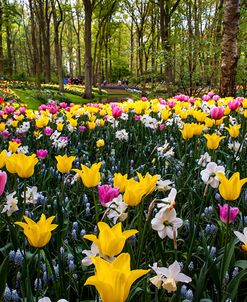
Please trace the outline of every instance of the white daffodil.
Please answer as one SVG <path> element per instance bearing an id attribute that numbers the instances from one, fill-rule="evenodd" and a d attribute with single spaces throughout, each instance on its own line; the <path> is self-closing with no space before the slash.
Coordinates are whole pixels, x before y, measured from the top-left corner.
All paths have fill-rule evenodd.
<path id="1" fill-rule="evenodd" d="M 162 208 L 155 216 L 151 221 L 152 228 L 157 231 L 160 238 L 163 239 L 167 236 L 171 239 L 173 239 L 177 237 L 177 229 L 182 226 L 183 222 L 182 219 L 176 217 L 176 211 L 177 210 L 168 208 L 164 210 Z"/>
<path id="2" fill-rule="evenodd" d="M 158 156 L 162 158 L 168 158 L 173 156 L 174 154 L 174 150 L 173 152 L 174 148 L 172 146 L 172 148 L 170 147 L 168 142 L 166 140 L 164 145 L 157 148 Z"/>
<path id="3" fill-rule="evenodd" d="M 116 223 L 119 218 L 119 221 L 123 221 L 127 218 L 128 214 L 126 213 L 125 212 L 128 207 L 128 205 L 124 202 L 121 193 L 119 196 L 115 198 L 110 202 L 109 201 L 106 205 L 108 209 L 107 212 L 107 217 L 110 219 L 112 219 L 114 224 L 116 224 Z"/>
<path id="4" fill-rule="evenodd" d="M 198 164 L 203 167 L 205 167 L 207 163 L 211 162 L 211 157 L 208 153 L 207 151 L 205 154 L 201 155 L 200 159 L 198 160 Z"/>
<path id="5" fill-rule="evenodd" d="M 26 203 L 35 204 L 37 203 L 37 198 L 38 200 L 39 194 L 37 192 L 37 187 L 35 186 L 31 187 L 27 187 L 26 194 Z M 24 191 L 21 196 L 24 198 Z"/>
<path id="6" fill-rule="evenodd" d="M 10 216 L 15 212 L 19 210 L 18 206 L 17 205 L 18 201 L 15 196 L 16 195 L 16 191 L 14 191 L 14 192 L 6 196 L 7 200 L 7 202 L 4 206 L 3 211 L 2 209 L 2 213 L 7 213 L 8 216 Z"/>
<path id="7" fill-rule="evenodd" d="M 246 226 L 243 230 L 243 233 L 237 232 L 239 231 L 234 231 L 234 233 L 238 238 L 240 241 L 244 243 L 245 244 L 241 245 L 241 247 L 246 253 L 247 251 L 247 228 Z"/>
<path id="8" fill-rule="evenodd" d="M 44 297 L 40 299 L 39 298 L 38 302 L 51 302 L 50 298 L 46 297 Z M 63 299 L 61 299 L 56 302 L 68 302 L 70 301 Z"/>
<path id="9" fill-rule="evenodd" d="M 88 266 L 92 265 L 92 257 L 98 256 L 99 254 L 99 250 L 97 245 L 93 242 L 91 246 L 91 249 L 89 250 L 84 250 L 81 252 L 87 256 L 81 260 L 83 261 L 81 261 L 83 266 Z"/>
<path id="10" fill-rule="evenodd" d="M 159 179 L 156 184 L 156 190 L 166 192 L 164 191 L 168 191 L 172 188 L 171 187 L 170 185 L 174 183 L 170 180 L 163 180 Z M 160 179 L 160 176 L 159 177 Z"/>
<path id="11" fill-rule="evenodd" d="M 115 138 L 121 141 L 128 141 L 129 137 L 129 136 L 128 132 L 124 129 L 116 131 L 115 137 L 117 137 Z"/>
<path id="12" fill-rule="evenodd" d="M 161 199 L 159 200 L 163 203 L 159 203 L 158 202 L 157 207 L 162 209 L 163 210 L 167 210 L 165 209 L 171 208 L 175 206 L 175 199 L 177 194 L 177 190 L 174 188 L 172 188 L 168 196 L 169 197 L 163 198 L 165 199 Z"/>
<path id="13" fill-rule="evenodd" d="M 159 267 L 158 268 L 157 263 L 154 263 L 152 267 L 151 267 L 157 275 L 149 280 L 157 287 L 160 288 L 162 287 L 168 291 L 168 294 L 177 290 L 177 286 L 176 283 L 179 282 L 188 283 L 192 281 L 192 279 L 188 276 L 180 272 L 181 268 L 178 262 L 176 261 L 168 267 Z"/>
<path id="14" fill-rule="evenodd" d="M 211 187 L 216 188 L 219 186 L 219 180 L 216 175 L 216 173 L 220 172 L 224 174 L 225 174 L 225 168 L 222 166 L 218 166 L 215 162 L 211 162 L 207 164 L 206 169 L 202 170 L 200 173 L 201 176 L 204 183 L 208 185 L 208 183 Z"/>

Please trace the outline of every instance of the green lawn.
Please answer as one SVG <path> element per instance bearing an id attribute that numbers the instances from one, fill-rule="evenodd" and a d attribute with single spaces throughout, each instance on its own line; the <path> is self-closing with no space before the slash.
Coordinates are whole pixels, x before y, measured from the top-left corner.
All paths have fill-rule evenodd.
<path id="1" fill-rule="evenodd" d="M 35 91 L 28 89 L 18 89 L 16 88 L 12 90 L 15 92 L 22 102 L 27 104 L 28 108 L 36 110 L 43 102 L 39 100 L 35 97 L 38 92 L 39 91 Z M 71 94 L 66 92 L 64 95 L 65 96 L 72 102 L 78 104 L 88 103 L 88 100 L 82 98 L 82 97 Z M 55 90 L 50 90 L 53 92 L 58 92 Z"/>

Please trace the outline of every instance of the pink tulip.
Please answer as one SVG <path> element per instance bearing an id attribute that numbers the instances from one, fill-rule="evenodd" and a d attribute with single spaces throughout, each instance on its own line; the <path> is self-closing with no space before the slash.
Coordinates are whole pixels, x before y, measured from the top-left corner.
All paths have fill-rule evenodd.
<path id="1" fill-rule="evenodd" d="M 140 116 L 136 115 L 134 117 L 135 120 L 140 120 Z"/>
<path id="2" fill-rule="evenodd" d="M 10 136 L 10 132 L 9 134 L 8 130 L 4 130 L 2 133 L 2 136 L 5 137 L 9 137 Z"/>
<path id="3" fill-rule="evenodd" d="M 210 100 L 210 96 L 208 95 L 203 95 L 202 100 L 205 101 L 209 101 Z"/>
<path id="4" fill-rule="evenodd" d="M 7 179 L 7 175 L 6 172 L 0 170 L 0 196 L 3 194 L 5 187 Z"/>
<path id="5" fill-rule="evenodd" d="M 209 92 L 208 95 L 211 99 L 212 96 L 214 96 L 214 92 Z"/>
<path id="6" fill-rule="evenodd" d="M 53 132 L 53 131 L 50 127 L 46 127 L 44 130 L 44 134 L 48 136 L 50 136 Z"/>
<path id="7" fill-rule="evenodd" d="M 160 124 L 159 128 L 160 130 L 161 131 L 165 129 L 167 127 L 163 124 Z"/>
<path id="8" fill-rule="evenodd" d="M 98 187 L 99 198 L 101 205 L 105 206 L 106 204 L 107 203 L 111 201 L 116 197 L 119 195 L 119 188 L 113 188 L 109 185 L 103 185 Z"/>
<path id="9" fill-rule="evenodd" d="M 219 95 L 214 95 L 213 98 L 214 101 L 218 101 L 220 97 Z"/>
<path id="10" fill-rule="evenodd" d="M 236 99 L 237 100 L 233 100 L 228 103 L 228 107 L 232 110 L 236 110 L 237 109 L 241 106 L 241 102 L 240 101 Z"/>
<path id="11" fill-rule="evenodd" d="M 141 100 L 145 102 L 146 100 L 147 102 L 147 97 L 142 97 Z"/>
<path id="12" fill-rule="evenodd" d="M 16 109 L 12 106 L 7 107 L 5 108 L 5 112 L 7 115 L 13 113 L 15 110 Z"/>
<path id="13" fill-rule="evenodd" d="M 235 207 L 230 207 L 229 215 L 229 219 L 228 216 L 228 204 L 224 204 L 222 207 L 219 203 L 218 205 L 220 212 L 220 220 L 225 223 L 227 223 L 228 220 L 231 224 L 235 219 L 239 212 L 239 208 Z"/>
<path id="14" fill-rule="evenodd" d="M 81 125 L 80 127 L 79 125 L 79 130 L 80 132 L 84 132 L 87 128 L 85 126 Z"/>
<path id="15" fill-rule="evenodd" d="M 168 101 L 168 105 L 171 109 L 172 108 L 176 105 L 176 102 L 174 101 Z"/>
<path id="16" fill-rule="evenodd" d="M 45 159 L 48 154 L 48 151 L 44 149 L 40 149 L 36 151 L 36 155 L 37 155 L 39 159 Z"/>
<path id="17" fill-rule="evenodd" d="M 211 118 L 217 120 L 221 119 L 223 117 L 224 113 L 224 109 L 221 107 L 213 107 L 210 111 Z"/>
<path id="18" fill-rule="evenodd" d="M 39 106 L 39 110 L 41 111 L 44 110 L 44 112 L 47 108 L 47 105 L 45 104 L 43 104 Z"/>
<path id="19" fill-rule="evenodd" d="M 20 113 L 24 114 L 26 112 L 26 108 L 25 107 L 21 107 L 19 108 L 20 112 Z"/>
<path id="20" fill-rule="evenodd" d="M 121 116 L 123 112 L 123 109 L 117 106 L 114 106 L 112 109 L 112 114 L 114 118 L 117 118 Z"/>
<path id="21" fill-rule="evenodd" d="M 63 103 L 60 103 L 61 108 L 65 108 L 69 105 L 65 102 L 61 102 Z"/>

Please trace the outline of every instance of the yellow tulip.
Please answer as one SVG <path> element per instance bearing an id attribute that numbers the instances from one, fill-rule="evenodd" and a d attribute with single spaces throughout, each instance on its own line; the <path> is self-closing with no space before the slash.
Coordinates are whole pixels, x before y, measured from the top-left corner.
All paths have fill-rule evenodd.
<path id="1" fill-rule="evenodd" d="M 195 110 L 193 115 L 195 119 L 199 122 L 204 122 L 208 115 L 207 113 L 200 111 Z"/>
<path id="2" fill-rule="evenodd" d="M 48 125 L 49 122 L 49 118 L 47 117 L 40 117 L 40 118 L 36 120 L 36 127 L 39 128 L 43 128 Z"/>
<path id="3" fill-rule="evenodd" d="M 193 127 L 194 125 L 194 129 L 193 132 L 194 130 L 194 135 L 198 135 L 197 136 L 201 135 L 203 130 L 205 127 L 205 125 L 203 124 L 198 124 L 192 123 Z"/>
<path id="4" fill-rule="evenodd" d="M 244 110 L 244 117 L 247 118 L 247 110 Z"/>
<path id="5" fill-rule="evenodd" d="M 16 152 L 18 148 L 18 147 L 22 144 L 20 143 L 9 141 L 9 145 L 8 150 L 9 151 L 13 153 L 17 153 Z"/>
<path id="6" fill-rule="evenodd" d="M 18 121 L 14 120 L 11 122 L 11 126 L 15 128 L 18 126 Z"/>
<path id="7" fill-rule="evenodd" d="M 119 190 L 121 193 L 125 191 L 126 182 L 128 177 L 128 174 L 123 175 L 120 173 L 116 173 L 114 174 L 113 185 L 114 187 L 119 188 Z"/>
<path id="8" fill-rule="evenodd" d="M 149 272 L 149 270 L 141 270 L 139 269 L 130 271 L 130 256 L 127 252 L 120 255 L 111 263 L 99 257 L 93 257 L 92 261 L 95 266 L 95 275 L 88 278 L 84 285 L 91 285 L 95 286 L 98 291 L 103 302 L 124 302 L 127 300 L 132 284 L 139 278 L 143 276 Z"/>
<path id="9" fill-rule="evenodd" d="M 142 183 L 138 182 L 133 179 L 131 179 L 126 182 L 125 191 L 123 198 L 125 203 L 131 206 L 137 206 L 141 201 L 143 197 L 146 193 L 146 190 Z"/>
<path id="10" fill-rule="evenodd" d="M 97 140 L 96 144 L 97 148 L 104 147 L 105 145 L 105 143 L 104 139 L 101 139 Z"/>
<path id="11" fill-rule="evenodd" d="M 0 157 L 0 169 L 1 169 L 5 166 L 6 160 L 7 152 L 8 151 L 4 150 L 2 152 L 1 150 Z"/>
<path id="12" fill-rule="evenodd" d="M 205 121 L 205 126 L 209 128 L 214 127 L 212 126 L 216 123 L 215 122 L 214 120 L 210 118 L 206 118 Z"/>
<path id="13" fill-rule="evenodd" d="M 134 229 L 122 232 L 122 223 L 120 222 L 115 225 L 114 225 L 111 229 L 109 225 L 103 222 L 98 222 L 97 227 L 98 225 L 99 233 L 97 238 L 96 235 L 90 234 L 84 235 L 83 239 L 84 238 L 87 239 L 95 243 L 98 247 L 101 254 L 108 257 L 113 257 L 121 253 L 124 247 L 126 240 L 130 237 L 137 233 L 138 233 L 138 231 Z"/>
<path id="14" fill-rule="evenodd" d="M 225 127 L 229 133 L 231 137 L 235 138 L 239 136 L 241 125 L 234 125 L 236 126 L 229 125 L 229 129 L 228 127 Z"/>
<path id="15" fill-rule="evenodd" d="M 6 169 L 11 173 L 17 173 L 18 176 L 22 178 L 28 178 L 32 176 L 34 172 L 34 167 L 38 162 L 38 160 L 35 154 L 33 154 L 30 156 L 28 156 L 24 154 L 12 154 L 11 156 L 7 156 L 6 159 Z"/>
<path id="16" fill-rule="evenodd" d="M 97 124 L 93 121 L 91 122 L 87 122 L 88 129 L 92 130 L 95 129 L 96 125 Z"/>
<path id="17" fill-rule="evenodd" d="M 14 223 L 18 225 L 24 229 L 24 233 L 27 238 L 30 245 L 37 248 L 41 248 L 45 246 L 50 241 L 51 237 L 51 231 L 57 228 L 58 224 L 52 224 L 53 219 L 54 220 L 55 216 L 52 216 L 46 219 L 46 215 L 42 214 L 39 221 L 37 223 L 35 222 L 31 219 L 25 216 L 24 217 L 24 221 L 25 219 L 26 223 L 22 222 L 16 222 Z"/>
<path id="18" fill-rule="evenodd" d="M 219 172 L 220 173 L 216 173 L 219 180 L 220 180 L 219 191 L 220 195 L 226 200 L 233 201 L 238 199 L 240 195 L 242 187 L 246 182 L 247 184 L 247 178 L 241 179 L 240 180 L 240 176 L 239 172 L 235 172 L 228 180 L 224 174 Z"/>
<path id="19" fill-rule="evenodd" d="M 167 120 L 169 117 L 171 113 L 168 111 L 170 110 L 164 109 L 161 111 L 161 117 L 163 120 Z"/>
<path id="20" fill-rule="evenodd" d="M 184 139 L 186 140 L 192 138 L 194 134 L 194 125 L 192 124 L 188 124 L 184 123 L 184 126 L 182 130 L 179 131 L 182 133 L 183 140 Z"/>
<path id="21" fill-rule="evenodd" d="M 214 150 L 218 148 L 219 146 L 220 141 L 224 139 L 226 137 L 224 136 L 219 136 L 215 133 L 211 134 L 213 135 L 207 134 L 203 136 L 207 139 L 207 148 L 210 149 Z"/>
<path id="22" fill-rule="evenodd" d="M 0 123 L 0 132 L 3 132 L 5 130 L 6 126 L 6 124 L 4 123 Z"/>
<path id="23" fill-rule="evenodd" d="M 59 156 L 55 156 L 55 157 L 57 161 L 57 170 L 63 174 L 67 173 L 68 172 L 72 169 L 72 164 L 76 157 L 77 156 L 69 156 L 69 157 L 66 155 L 60 156 L 62 155 L 57 155 Z"/>
<path id="24" fill-rule="evenodd" d="M 144 177 L 139 173 L 137 173 L 139 180 L 140 184 L 142 184 L 143 188 L 145 191 L 144 195 L 147 195 L 152 193 L 156 187 L 156 183 L 157 183 L 159 176 L 157 175 L 153 175 L 155 176 L 150 175 L 148 171 Z"/>
<path id="25" fill-rule="evenodd" d="M 84 185 L 85 186 L 89 188 L 89 187 L 93 187 L 98 185 L 100 181 L 100 176 L 99 169 L 101 168 L 102 162 L 98 162 L 100 163 L 94 163 L 90 168 L 86 166 L 81 164 L 81 166 L 82 170 L 76 169 L 74 169 L 72 170 L 79 174 L 81 178 Z"/>
<path id="26" fill-rule="evenodd" d="M 61 131 L 60 132 L 63 130 L 64 124 L 62 123 L 58 123 L 57 126 L 57 131 Z"/>

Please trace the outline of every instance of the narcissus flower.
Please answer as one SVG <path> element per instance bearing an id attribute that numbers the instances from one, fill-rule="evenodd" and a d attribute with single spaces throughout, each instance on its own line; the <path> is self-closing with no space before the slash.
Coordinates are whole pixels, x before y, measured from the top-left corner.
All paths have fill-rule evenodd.
<path id="1" fill-rule="evenodd" d="M 22 222 L 16 222 L 14 223 L 20 226 L 24 229 L 24 233 L 27 238 L 30 245 L 37 248 L 41 248 L 48 244 L 51 238 L 51 231 L 57 228 L 58 224 L 52 224 L 53 219 L 54 220 L 55 216 L 52 216 L 46 219 L 46 215 L 42 214 L 39 221 L 37 223 L 35 222 L 31 219 L 26 216 L 24 216 L 24 221 L 25 219 L 26 223 Z"/>
<path id="2" fill-rule="evenodd" d="M 38 159 L 34 153 L 30 156 L 28 156 L 24 154 L 13 154 L 10 156 L 6 157 L 6 169 L 11 173 L 17 173 L 18 176 L 22 178 L 28 178 L 32 176 L 34 172 L 34 168 L 37 163 L 38 163 Z"/>
<path id="3" fill-rule="evenodd" d="M 169 293 L 174 292 L 177 290 L 177 282 L 189 283 L 193 280 L 188 276 L 180 272 L 181 268 L 178 262 L 176 261 L 168 267 L 159 267 L 158 268 L 157 263 L 154 263 L 152 267 L 151 267 L 157 275 L 157 276 L 154 277 L 150 279 L 150 282 L 155 285 L 158 289 L 163 288 Z"/>
<path id="4" fill-rule="evenodd" d="M 242 250 L 245 250 L 243 251 L 247 252 L 247 228 L 246 226 L 243 230 L 243 233 L 237 232 L 239 231 L 234 231 L 234 233 L 238 238 L 240 241 L 244 243 L 244 244 L 240 246 Z"/>
<path id="5" fill-rule="evenodd" d="M 220 195 L 226 200 L 233 201 L 238 199 L 240 195 L 242 187 L 247 181 L 247 178 L 241 179 L 240 180 L 240 176 L 239 172 L 235 172 L 228 180 L 225 175 L 221 173 L 217 173 L 217 176 L 220 181 L 219 190 Z"/>
<path id="6" fill-rule="evenodd" d="M 72 170 L 79 174 L 81 178 L 84 185 L 84 186 L 88 187 L 88 188 L 97 186 L 99 184 L 100 180 L 100 176 L 99 169 L 101 168 L 102 162 L 98 162 L 100 163 L 94 163 L 90 168 L 86 166 L 81 164 L 81 166 L 82 170 L 76 169 L 74 169 Z"/>
<path id="7" fill-rule="evenodd" d="M 163 239 L 167 236 L 171 239 L 175 239 L 177 236 L 177 229 L 181 227 L 183 223 L 182 219 L 176 217 L 176 211 L 174 208 L 170 209 L 171 208 L 165 208 L 165 210 L 161 209 L 155 216 L 151 221 L 152 228 L 157 231 L 160 238 Z"/>
<path id="8" fill-rule="evenodd" d="M 95 286 L 98 291 L 103 302 L 124 302 L 127 300 L 132 284 L 139 278 L 143 276 L 149 272 L 149 270 L 130 270 L 130 256 L 127 252 L 120 255 L 111 263 L 99 257 L 94 257 L 92 260 L 95 267 L 95 275 L 88 278 L 84 285 L 91 285 Z"/>
<path id="9" fill-rule="evenodd" d="M 62 155 L 59 155 L 55 157 L 57 161 L 57 170 L 63 174 L 64 174 L 68 172 L 72 169 L 72 164 L 76 157 L 74 156 L 69 156 L 69 157 L 66 155 L 60 156 Z"/>
<path id="10" fill-rule="evenodd" d="M 226 137 L 224 136 L 220 136 L 215 133 L 211 134 L 213 135 L 207 134 L 203 136 L 207 139 L 207 148 L 210 149 L 214 150 L 218 148 L 219 146 L 220 141 L 224 139 Z"/>
<path id="11" fill-rule="evenodd" d="M 228 127 L 225 127 L 225 128 L 229 133 L 231 137 L 235 138 L 239 136 L 240 132 L 241 125 L 234 125 L 236 126 L 229 125 L 229 129 Z"/>
<path id="12" fill-rule="evenodd" d="M 97 225 L 99 230 L 99 234 L 97 238 L 95 235 L 91 234 L 84 235 L 84 238 L 89 240 L 95 243 L 98 247 L 101 254 L 108 257 L 112 257 L 117 255 L 121 253 L 124 247 L 126 240 L 130 237 L 137 233 L 138 231 L 134 229 L 133 230 L 129 230 L 122 232 L 122 226 L 121 222 L 120 222 L 112 227 L 112 228 L 107 224 L 103 222 L 99 222 Z"/>

